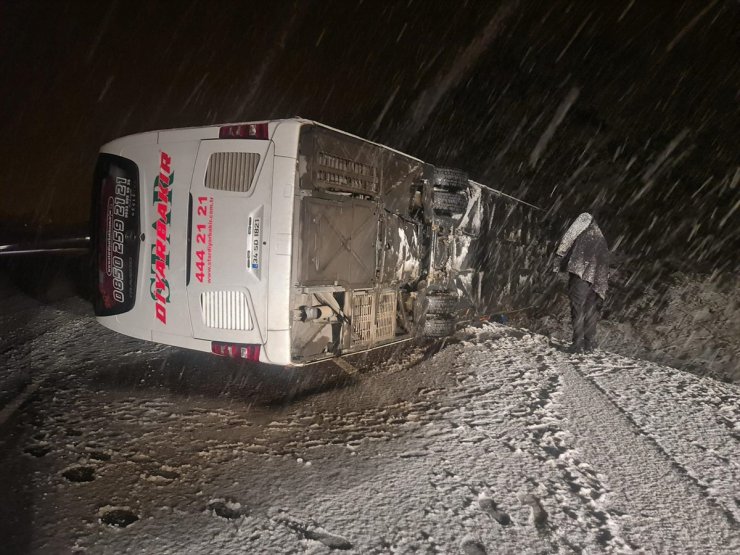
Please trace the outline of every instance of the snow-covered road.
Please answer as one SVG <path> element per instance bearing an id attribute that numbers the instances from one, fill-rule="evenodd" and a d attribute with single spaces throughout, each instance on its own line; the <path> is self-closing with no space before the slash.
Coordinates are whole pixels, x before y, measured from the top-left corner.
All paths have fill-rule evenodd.
<path id="1" fill-rule="evenodd" d="M 362 372 L 349 381 L 336 366 L 298 371 L 236 366 L 217 358 L 142 343 L 114 334 L 95 324 L 85 303 L 73 297 L 49 306 L 39 303 L 4 285 L 9 309 L 0 314 L 0 366 L 3 370 L 1 430 L 0 551 L 43 553 L 326 553 L 337 550 L 361 553 L 680 552 L 739 552 L 740 544 L 740 387 L 604 352 L 578 357 L 565 355 L 541 336 L 497 325 L 464 330 L 435 355 L 410 346 L 377 365 L 355 359 Z"/>

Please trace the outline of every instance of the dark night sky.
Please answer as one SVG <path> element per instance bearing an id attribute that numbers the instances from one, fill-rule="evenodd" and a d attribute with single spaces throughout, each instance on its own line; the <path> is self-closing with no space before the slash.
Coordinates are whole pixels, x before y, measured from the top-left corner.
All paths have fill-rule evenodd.
<path id="1" fill-rule="evenodd" d="M 0 116 L 5 162 L 0 169 L 0 219 L 44 225 L 85 222 L 89 207 L 90 176 L 99 145 L 117 136 L 151 129 L 302 115 L 389 144 L 434 163 L 466 168 L 471 176 L 553 210 L 554 218 L 566 219 L 599 198 L 607 205 L 606 235 L 633 254 L 675 253 L 677 244 L 697 259 L 705 252 L 715 264 L 721 251 L 733 250 L 730 264 L 737 265 L 740 174 L 738 162 L 740 66 L 740 5 L 734 0 L 684 1 L 574 1 L 432 2 L 419 0 L 395 3 L 311 0 L 295 2 L 201 2 L 0 2 Z M 535 162 L 532 155 L 562 104 L 570 108 Z"/>

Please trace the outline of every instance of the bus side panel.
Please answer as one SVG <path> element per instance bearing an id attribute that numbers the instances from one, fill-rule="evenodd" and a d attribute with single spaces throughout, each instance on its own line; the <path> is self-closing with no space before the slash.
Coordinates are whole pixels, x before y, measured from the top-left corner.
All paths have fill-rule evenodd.
<path id="1" fill-rule="evenodd" d="M 292 229 L 296 158 L 274 156 L 274 184 L 272 202 L 272 224 L 270 229 L 269 244 L 270 271 L 268 284 L 267 339 L 265 348 L 270 359 L 286 363 L 290 362 L 290 305 L 292 253 Z"/>

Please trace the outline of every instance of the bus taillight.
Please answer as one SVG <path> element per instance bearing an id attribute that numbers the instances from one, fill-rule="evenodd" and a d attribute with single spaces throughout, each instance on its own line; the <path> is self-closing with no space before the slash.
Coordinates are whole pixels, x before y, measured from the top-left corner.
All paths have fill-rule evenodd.
<path id="1" fill-rule="evenodd" d="M 212 342 L 211 347 L 212 353 L 221 356 L 233 358 L 240 358 L 252 361 L 259 361 L 260 349 L 260 345 L 250 344 L 242 344 L 218 342 Z"/>

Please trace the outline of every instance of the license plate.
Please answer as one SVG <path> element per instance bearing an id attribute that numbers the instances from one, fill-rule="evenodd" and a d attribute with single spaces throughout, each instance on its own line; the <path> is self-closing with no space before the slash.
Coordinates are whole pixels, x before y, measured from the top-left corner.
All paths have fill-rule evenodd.
<path id="1" fill-rule="evenodd" d="M 261 238 L 261 218 L 257 217 L 251 218 L 250 216 L 248 226 L 249 241 L 248 258 L 248 267 L 253 270 L 260 270 Z"/>

